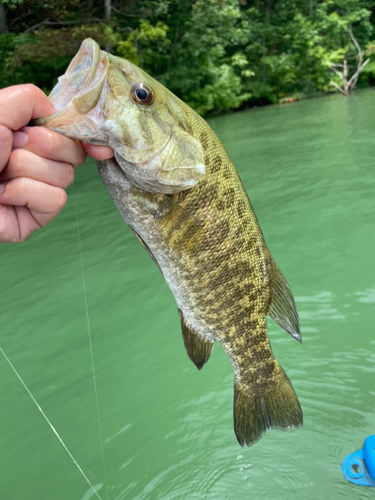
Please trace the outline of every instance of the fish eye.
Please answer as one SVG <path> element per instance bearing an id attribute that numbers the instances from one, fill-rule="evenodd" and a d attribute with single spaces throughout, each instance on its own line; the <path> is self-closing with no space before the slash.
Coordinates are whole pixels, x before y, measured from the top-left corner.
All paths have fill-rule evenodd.
<path id="1" fill-rule="evenodd" d="M 142 105 L 148 105 L 152 104 L 154 96 L 152 89 L 146 85 L 141 83 L 137 83 L 132 86 L 132 97 L 135 102 Z"/>

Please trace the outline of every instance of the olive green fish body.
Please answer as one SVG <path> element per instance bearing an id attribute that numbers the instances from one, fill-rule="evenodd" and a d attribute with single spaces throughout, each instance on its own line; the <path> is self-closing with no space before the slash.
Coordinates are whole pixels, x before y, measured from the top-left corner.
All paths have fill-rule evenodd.
<path id="1" fill-rule="evenodd" d="M 273 356 L 269 341 L 266 319 L 267 314 L 294 337 L 300 340 L 298 317 L 290 289 L 268 250 L 249 200 L 234 166 L 219 139 L 203 119 L 166 89 L 146 75 L 131 67 L 126 73 L 137 73 L 132 81 L 144 80 L 131 86 L 134 99 L 149 95 L 142 89 L 154 88 L 155 101 L 147 104 L 146 113 L 131 122 L 145 137 L 142 147 L 131 149 L 136 139 L 118 138 L 117 124 L 111 125 L 112 115 L 107 111 L 107 122 L 90 141 L 108 144 L 115 148 L 116 158 L 97 163 L 100 175 L 119 212 L 158 266 L 173 293 L 179 309 L 184 342 L 189 356 L 200 370 L 209 357 L 215 341 L 219 342 L 229 356 L 235 372 L 234 425 L 240 445 L 255 443 L 268 427 L 286 428 L 302 425 L 302 414 L 298 400 L 286 375 Z M 72 129 L 59 116 L 44 124 L 76 138 L 81 138 L 76 120 Z M 85 134 L 91 125 L 85 122 Z M 129 139 L 130 147 L 121 147 Z M 91 91 L 88 101 L 94 101 Z M 155 134 L 152 127 L 156 119 Z M 87 100 L 79 105 L 86 107 Z M 110 128 L 112 135 L 105 133 Z"/>

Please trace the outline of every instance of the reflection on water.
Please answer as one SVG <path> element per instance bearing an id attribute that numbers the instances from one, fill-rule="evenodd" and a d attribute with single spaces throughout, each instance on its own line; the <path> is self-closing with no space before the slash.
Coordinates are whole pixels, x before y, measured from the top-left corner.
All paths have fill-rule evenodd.
<path id="1" fill-rule="evenodd" d="M 373 252 L 375 242 L 374 115 L 375 95 L 371 90 L 358 92 L 349 99 L 338 96 L 224 116 L 211 121 L 235 163 L 251 199 L 271 251 L 293 289 L 301 319 L 303 342 L 302 346 L 269 320 L 272 349 L 293 383 L 304 410 L 304 427 L 287 432 L 271 431 L 252 448 L 239 448 L 232 429 L 233 373 L 228 359 L 218 345 L 203 372 L 198 372 L 185 354 L 175 302 L 158 270 L 123 223 L 100 182 L 92 162 L 77 172 L 76 188 L 101 417 L 110 500 L 241 499 L 310 500 L 314 498 L 369 499 L 373 491 L 345 482 L 339 466 L 346 455 L 362 447 L 365 437 L 375 432 L 374 350 L 375 284 Z M 56 222 L 20 246 L 1 246 L 2 278 L 2 322 L 0 344 L 103 499 L 106 495 L 93 385 L 73 196 Z M 5 362 L 0 360 L 1 412 L 0 498 L 5 500 L 66 499 L 88 500 L 95 497 Z"/>
<path id="2" fill-rule="evenodd" d="M 301 322 L 303 321 L 332 320 L 338 320 L 345 319 L 345 316 L 339 313 L 339 311 L 331 306 L 333 295 L 331 292 L 319 292 L 310 297 L 296 297 L 296 301 L 298 304 L 298 309 Z M 306 302 L 308 305 L 305 310 L 304 306 Z"/>
<path id="3" fill-rule="evenodd" d="M 367 289 L 365 289 L 367 290 L 355 292 L 355 295 L 360 296 L 359 301 L 359 302 L 370 303 L 375 303 L 375 287 Z"/>

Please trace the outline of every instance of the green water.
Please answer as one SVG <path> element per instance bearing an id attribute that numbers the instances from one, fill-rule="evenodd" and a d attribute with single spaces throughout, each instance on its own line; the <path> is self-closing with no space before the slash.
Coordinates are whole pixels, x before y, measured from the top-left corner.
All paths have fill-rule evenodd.
<path id="1" fill-rule="evenodd" d="M 32 236 L 24 245 L 1 245 L 1 323 L 0 344 L 103 500 L 252 499 L 292 500 L 374 498 L 375 490 L 352 485 L 343 478 L 340 467 L 345 456 L 362 447 L 364 439 L 375 432 L 375 266 L 374 262 L 375 232 L 375 91 L 356 92 L 350 99 L 338 96 L 228 115 L 211 121 L 238 169 L 263 229 L 266 241 L 293 290 L 301 319 L 303 342 L 302 346 L 270 321 L 270 334 L 273 351 L 292 381 L 304 411 L 304 427 L 287 432 L 270 431 L 252 448 L 240 448 L 232 430 L 232 367 L 218 344 L 208 364 L 198 373 L 184 351 L 176 305 L 158 269 L 127 228 L 115 210 L 91 161 L 77 172 L 75 188 L 81 235 L 107 480 L 103 472 L 74 200 L 71 188 L 67 207 L 49 227 Z M 1 405 L 0 410 L 0 500 L 87 500 L 95 496 L 2 356 L 0 356 Z"/>

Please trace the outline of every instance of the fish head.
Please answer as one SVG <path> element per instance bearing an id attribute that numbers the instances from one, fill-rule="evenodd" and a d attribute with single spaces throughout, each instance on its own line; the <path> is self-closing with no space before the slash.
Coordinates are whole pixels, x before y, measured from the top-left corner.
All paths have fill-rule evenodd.
<path id="1" fill-rule="evenodd" d="M 204 152 L 200 143 L 193 135 L 189 122 L 187 110 L 193 112 L 166 88 L 130 61 L 104 52 L 93 39 L 86 39 L 67 69 L 66 73 L 60 77 L 49 98 L 57 110 L 56 114 L 33 121 L 35 125 L 44 126 L 68 136 L 92 144 L 111 146 L 115 152 L 115 158 L 120 169 L 135 186 L 146 191 L 157 193 L 172 194 L 194 187 L 205 174 Z"/>

